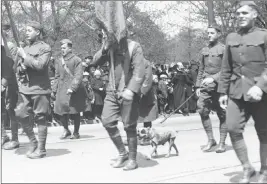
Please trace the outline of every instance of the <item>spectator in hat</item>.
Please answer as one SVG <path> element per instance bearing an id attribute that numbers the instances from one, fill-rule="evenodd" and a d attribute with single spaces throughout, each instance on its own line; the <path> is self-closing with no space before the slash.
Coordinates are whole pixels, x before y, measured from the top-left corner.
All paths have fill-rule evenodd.
<path id="1" fill-rule="evenodd" d="M 93 107 L 93 113 L 96 118 L 101 120 L 101 116 L 103 108 L 104 103 L 105 91 L 105 87 L 104 83 L 101 78 L 101 72 L 99 70 L 95 70 L 94 75 L 95 76 L 91 81 L 91 85 L 94 92 L 95 99 Z"/>

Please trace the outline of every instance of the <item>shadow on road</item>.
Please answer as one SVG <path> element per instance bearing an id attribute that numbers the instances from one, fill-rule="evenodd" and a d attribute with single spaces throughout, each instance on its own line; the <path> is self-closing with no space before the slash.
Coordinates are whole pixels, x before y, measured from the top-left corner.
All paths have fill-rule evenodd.
<path id="1" fill-rule="evenodd" d="M 234 148 L 230 145 L 226 145 L 226 151 L 234 150 L 232 149 Z M 218 145 L 214 147 L 211 149 L 212 150 L 208 152 L 215 152 L 218 146 Z M 199 147 L 201 148 L 201 150 L 207 145 L 203 145 Z"/>
<path id="2" fill-rule="evenodd" d="M 67 149 L 47 149 L 47 156 L 45 157 L 51 157 L 64 155 L 72 153 Z M 19 147 L 21 148 L 18 148 L 15 152 L 15 154 L 20 155 L 26 155 L 26 154 L 28 150 L 29 144 L 24 144 Z"/>
<path id="3" fill-rule="evenodd" d="M 80 135 L 80 139 L 84 139 L 93 138 L 96 136 L 90 135 Z"/>
<path id="4" fill-rule="evenodd" d="M 47 156 L 45 157 L 52 157 L 64 155 L 72 153 L 67 149 L 47 149 Z"/>
<path id="5" fill-rule="evenodd" d="M 154 160 L 148 160 L 146 159 L 146 155 L 145 155 L 140 152 L 138 152 L 137 157 L 138 166 L 141 168 L 153 167 L 159 164 L 158 163 L 158 162 Z"/>
<path id="6" fill-rule="evenodd" d="M 226 173 L 223 175 L 231 177 L 229 181 L 232 183 L 238 183 L 241 178 L 242 178 L 243 172 L 239 171 L 241 172 L 234 172 Z M 251 178 L 250 182 L 257 182 L 257 176 L 259 174 L 256 174 L 256 176 L 255 176 L 252 178 Z"/>

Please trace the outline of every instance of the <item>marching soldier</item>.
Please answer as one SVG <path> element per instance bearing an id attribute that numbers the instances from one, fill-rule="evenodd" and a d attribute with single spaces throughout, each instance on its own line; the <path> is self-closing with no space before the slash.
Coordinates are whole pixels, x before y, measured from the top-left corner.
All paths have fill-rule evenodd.
<path id="1" fill-rule="evenodd" d="M 11 141 L 5 144 L 4 143 L 9 139 L 5 133 L 4 126 L 2 126 L 3 135 L 1 137 L 5 139 L 1 142 L 5 145 L 2 147 L 6 150 L 11 150 L 19 147 L 18 134 L 18 122 L 16 121 L 15 112 L 14 110 L 16 106 L 18 99 L 18 86 L 15 74 L 13 69 L 14 61 L 10 58 L 6 56 L 6 52 L 5 51 L 4 46 L 1 46 L 1 66 L 2 70 L 1 77 L 1 98 L 2 112 L 4 116 L 9 116 L 9 117 L 11 124 L 11 133 L 12 137 Z M 8 118 L 2 118 L 2 125 L 4 125 L 4 121 L 3 120 Z"/>
<path id="2" fill-rule="evenodd" d="M 50 59 L 51 55 L 51 50 L 50 46 L 43 41 L 41 39 L 43 31 L 42 26 L 39 22 L 32 21 L 27 24 L 26 31 L 26 38 L 30 43 L 24 48 L 18 48 L 18 56 L 22 57 L 18 65 L 17 71 L 20 76 L 20 80 L 21 84 L 19 91 L 23 100 L 23 105 L 16 111 L 18 118 L 19 118 L 23 128 L 29 139 L 31 144 L 29 151 L 27 153 L 27 157 L 33 159 L 41 158 L 46 156 L 46 145 L 48 116 L 50 112 L 50 101 L 51 87 L 48 72 L 48 63 Z M 34 113 L 34 121 L 38 126 L 38 135 L 39 143 L 37 140 L 34 133 L 33 128 L 32 121 L 30 121 L 30 114 Z"/>
<path id="3" fill-rule="evenodd" d="M 208 137 L 208 142 L 206 146 L 202 148 L 202 151 L 207 152 L 211 151 L 217 143 L 214 138 L 211 121 L 209 115 L 212 110 L 216 110 L 218 117 L 220 121 L 220 142 L 218 148 L 216 149 L 216 153 L 221 153 L 226 151 L 225 140 L 226 140 L 227 132 L 225 120 L 225 110 L 220 107 L 219 100 L 220 95 L 217 91 L 218 82 L 219 78 L 223 55 L 225 46 L 218 41 L 219 36 L 220 32 L 219 26 L 213 25 L 209 26 L 207 31 L 209 39 L 209 45 L 202 50 L 202 54 L 201 59 L 200 66 L 197 78 L 196 87 L 198 88 L 196 92 L 199 98 L 197 103 L 198 111 L 200 115 L 202 123 Z"/>
<path id="4" fill-rule="evenodd" d="M 254 120 L 257 133 L 260 144 L 260 151 L 261 169 L 258 183 L 267 183 L 267 80 L 266 76 L 267 72 L 267 30 L 255 27 L 255 22 L 258 15 L 258 8 L 253 1 L 241 1 L 238 5 L 236 12 L 239 31 L 229 34 L 226 39 L 226 50 L 222 66 L 219 86 L 218 91 L 222 94 L 220 98 L 221 106 L 226 107 L 227 103 L 226 122 L 233 147 L 239 160 L 242 164 L 244 170 L 242 179 L 239 181 L 242 183 L 249 183 L 252 176 L 255 175 L 255 170 L 249 161 L 247 148 L 243 136 L 244 128 L 251 115 Z"/>
<path id="5" fill-rule="evenodd" d="M 125 161 L 129 160 L 123 169 L 126 170 L 132 170 L 138 167 L 136 160 L 137 152 L 137 121 L 139 114 L 138 110 L 140 97 L 139 96 L 141 87 L 144 79 L 145 69 L 143 53 L 140 44 L 129 39 L 124 38 L 121 42 L 125 46 L 119 49 L 119 44 L 107 41 L 103 43 L 102 49 L 95 54 L 92 64 L 103 65 L 106 61 L 110 61 L 110 49 L 112 46 L 114 50 L 114 71 L 110 69 L 109 76 L 109 82 L 106 91 L 106 97 L 104 101 L 104 105 L 102 115 L 102 122 L 110 137 L 119 152 L 119 156 L 112 165 L 115 168 L 123 167 Z M 117 124 L 121 118 L 127 135 L 127 137 L 129 152 L 129 157 L 123 143 Z"/>
<path id="6" fill-rule="evenodd" d="M 62 57 L 56 62 L 55 69 L 55 79 L 53 87 L 53 96 L 55 96 L 56 101 L 55 99 L 54 112 L 60 116 L 60 121 L 64 127 L 64 131 L 60 139 L 64 139 L 68 138 L 75 139 L 79 139 L 80 137 L 79 133 L 80 123 L 80 112 L 91 111 L 91 104 L 87 95 L 88 95 L 87 89 L 85 87 L 82 83 L 84 69 L 82 65 L 82 61 L 79 57 L 72 53 L 72 42 L 68 39 L 63 39 L 61 42 L 61 49 L 63 57 Z M 74 121 L 74 132 L 72 136 L 70 130 L 68 129 L 69 115 Z"/>

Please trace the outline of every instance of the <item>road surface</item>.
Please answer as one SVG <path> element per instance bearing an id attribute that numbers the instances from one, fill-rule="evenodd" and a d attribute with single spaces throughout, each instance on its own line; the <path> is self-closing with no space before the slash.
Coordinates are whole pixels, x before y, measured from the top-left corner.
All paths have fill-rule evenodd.
<path id="1" fill-rule="evenodd" d="M 173 156 L 169 158 L 164 157 L 167 152 L 168 148 L 167 144 L 158 148 L 159 157 L 152 160 L 146 160 L 145 156 L 150 152 L 151 146 L 139 146 L 137 159 L 139 164 L 139 169 L 131 171 L 123 171 L 121 168 L 117 169 L 111 168 L 110 164 L 112 159 L 116 157 L 117 153 L 115 148 L 101 124 L 81 125 L 80 129 L 81 139 L 77 140 L 58 140 L 62 132 L 62 127 L 51 127 L 48 132 L 47 149 L 47 157 L 42 159 L 32 160 L 25 157 L 28 145 L 28 138 L 24 135 L 19 137 L 21 145 L 19 149 L 10 151 L 2 150 L 2 182 L 5 183 L 68 183 L 72 182 L 79 183 L 108 183 L 143 183 L 147 182 L 151 183 L 194 183 L 198 182 L 217 183 L 236 183 L 241 176 L 242 169 L 231 146 L 229 138 L 227 136 L 227 152 L 220 154 L 214 152 L 204 153 L 200 150 L 201 146 L 206 144 L 207 139 L 201 124 L 199 116 L 195 115 L 189 117 L 175 116 L 166 121 L 162 126 L 158 121 L 153 123 L 155 128 L 163 126 L 179 131 L 176 140 L 176 144 L 180 152 L 180 156 L 174 156 L 174 149 Z M 260 167 L 258 149 L 259 151 L 259 145 L 255 130 L 252 121 L 248 125 L 244 135 L 249 149 L 249 154 L 251 161 L 258 171 Z M 219 140 L 219 125 L 218 118 L 212 114 L 214 135 L 217 141 Z M 123 136 L 126 136 L 120 123 L 119 127 Z M 257 181 L 257 176 L 251 180 Z M 72 130 L 74 126 L 69 126 Z"/>

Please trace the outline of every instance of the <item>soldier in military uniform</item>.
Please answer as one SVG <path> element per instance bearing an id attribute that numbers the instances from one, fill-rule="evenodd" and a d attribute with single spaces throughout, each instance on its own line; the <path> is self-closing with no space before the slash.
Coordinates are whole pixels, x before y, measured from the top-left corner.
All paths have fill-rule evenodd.
<path id="1" fill-rule="evenodd" d="M 33 159 L 41 158 L 46 156 L 46 145 L 48 116 L 50 111 L 50 100 L 51 88 L 48 71 L 48 65 L 51 55 L 51 50 L 50 46 L 41 40 L 43 30 L 41 25 L 37 22 L 33 21 L 27 24 L 26 31 L 26 38 L 30 43 L 24 48 L 18 48 L 18 55 L 21 59 L 18 65 L 17 71 L 20 76 L 21 81 L 21 85 L 19 91 L 22 97 L 23 101 L 23 105 L 16 112 L 17 116 L 20 120 L 21 124 L 31 143 L 29 151 L 27 153 L 27 157 Z M 38 135 L 39 143 L 36 139 L 30 119 L 30 114 L 34 114 L 34 121 L 38 126 Z"/>
<path id="2" fill-rule="evenodd" d="M 64 139 L 68 138 L 75 139 L 79 139 L 80 137 L 79 133 L 80 123 L 80 112 L 91 111 L 91 104 L 89 99 L 87 95 L 87 89 L 84 87 L 82 82 L 84 69 L 82 65 L 82 61 L 79 57 L 72 53 L 72 42 L 68 39 L 63 39 L 61 42 L 62 57 L 56 62 L 55 69 L 55 79 L 53 87 L 53 96 L 55 96 L 56 101 L 55 99 L 54 112 L 60 116 L 60 121 L 64 127 L 64 131 L 60 139 Z M 74 132 L 72 136 L 70 130 L 69 131 L 68 126 L 69 116 L 74 120 Z"/>
<path id="3" fill-rule="evenodd" d="M 258 9 L 256 5 L 253 1 L 241 1 L 238 5 L 236 12 L 237 18 L 237 22 L 239 29 L 237 32 L 231 33 L 226 37 L 226 45 L 224 59 L 222 65 L 221 74 L 218 91 L 222 94 L 220 98 L 221 107 L 226 107 L 227 103 L 226 122 L 232 144 L 238 158 L 242 164 L 244 170 L 243 172 L 243 176 L 240 181 L 242 183 L 249 183 L 252 176 L 255 175 L 255 170 L 249 161 L 247 148 L 243 136 L 244 127 L 251 116 L 254 120 L 256 129 L 260 144 L 260 153 L 261 167 L 259 183 L 267 183 L 267 81 L 266 77 L 267 69 L 267 30 L 255 27 L 255 22 L 258 15 Z"/>
<path id="4" fill-rule="evenodd" d="M 226 140 L 227 132 L 225 120 L 225 110 L 220 107 L 219 100 L 220 95 L 217 91 L 218 81 L 219 79 L 222 60 L 225 46 L 218 41 L 220 33 L 220 28 L 216 25 L 210 25 L 207 30 L 209 41 L 209 45 L 202 50 L 202 54 L 201 58 L 199 71 L 198 73 L 196 85 L 197 89 L 196 93 L 199 98 L 197 104 L 198 112 L 200 115 L 202 123 L 208 137 L 208 141 L 207 145 L 202 148 L 202 151 L 207 152 L 212 151 L 214 147 L 217 144 L 214 138 L 211 121 L 209 115 L 211 110 L 215 110 L 220 121 L 220 141 L 219 145 L 216 150 L 216 153 L 221 153 L 226 151 L 225 140 Z"/>
<path id="5" fill-rule="evenodd" d="M 92 64 L 103 65 L 106 61 L 110 61 L 110 48 L 114 48 L 114 70 L 110 70 L 109 75 L 109 82 L 106 91 L 106 97 L 104 101 L 104 105 L 102 115 L 102 122 L 110 137 L 119 152 L 119 156 L 112 165 L 115 168 L 123 167 L 125 161 L 129 160 L 123 168 L 125 170 L 132 170 L 138 167 L 136 160 L 137 152 L 137 120 L 139 115 L 138 106 L 139 108 L 140 90 L 144 79 L 145 69 L 143 53 L 142 49 L 139 43 L 136 42 L 129 39 L 124 38 L 120 44 L 109 41 L 104 41 L 101 50 L 95 54 Z M 127 136 L 129 152 L 129 157 L 123 143 L 117 124 L 120 119 L 122 119 Z"/>
<path id="6" fill-rule="evenodd" d="M 4 145 L 3 148 L 6 150 L 12 150 L 19 147 L 18 134 L 18 123 L 15 116 L 15 112 L 14 110 L 18 101 L 18 86 L 16 77 L 13 69 L 14 61 L 10 58 L 6 56 L 6 54 L 5 50 L 3 46 L 1 46 L 1 54 L 2 52 L 1 60 L 1 64 L 2 72 L 1 76 L 2 82 L 2 102 L 4 105 L 2 111 L 5 111 L 7 116 L 9 116 L 9 117 L 11 124 L 11 131 L 12 137 L 11 141 Z M 4 123 L 3 121 L 2 124 Z"/>

